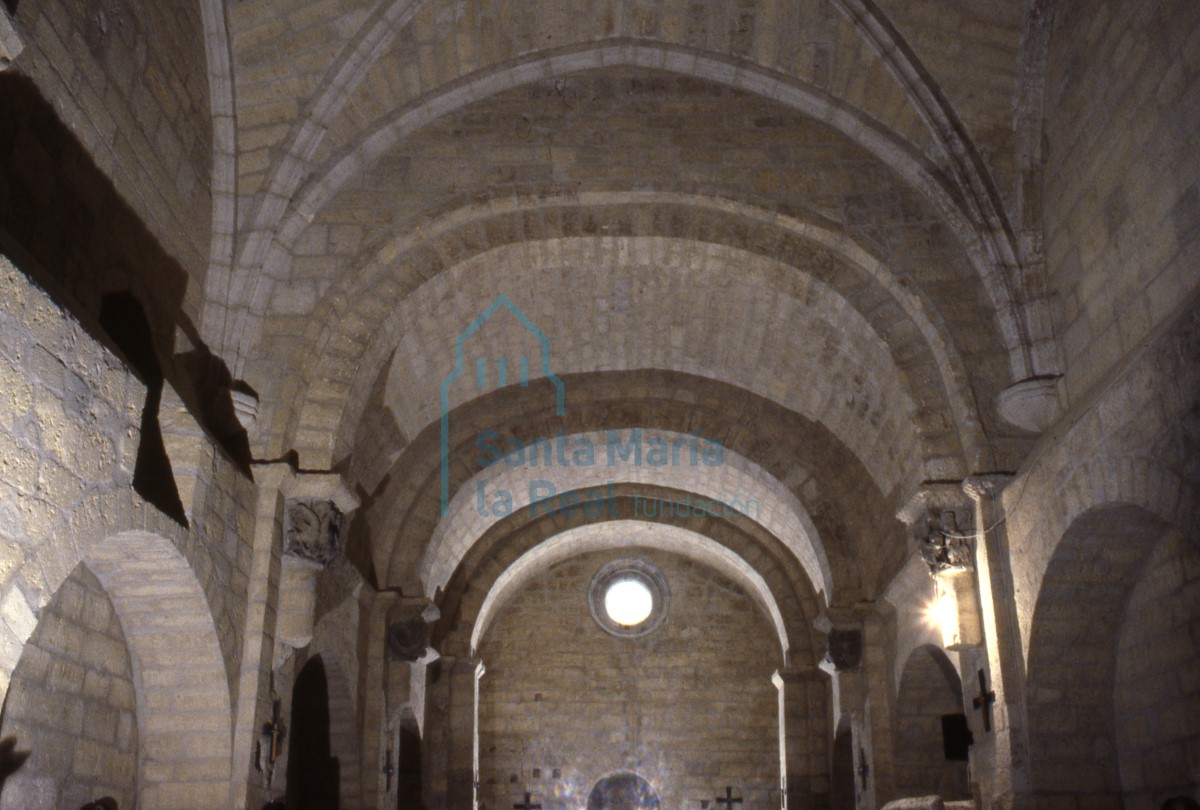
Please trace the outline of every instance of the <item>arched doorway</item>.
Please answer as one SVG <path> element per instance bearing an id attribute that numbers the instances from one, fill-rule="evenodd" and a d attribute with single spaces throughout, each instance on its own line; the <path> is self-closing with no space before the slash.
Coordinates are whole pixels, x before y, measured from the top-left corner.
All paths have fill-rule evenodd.
<path id="1" fill-rule="evenodd" d="M 598 781 L 589 794 L 587 810 L 657 810 L 660 805 L 658 796 L 650 784 L 639 776 L 632 773 L 618 773 L 606 777 Z"/>
<path id="2" fill-rule="evenodd" d="M 965 799 L 970 797 L 967 761 L 950 760 L 946 753 L 943 718 L 950 715 L 960 715 L 963 711 L 962 685 L 957 671 L 945 652 L 931 645 L 923 645 L 914 650 L 905 665 L 898 692 L 895 729 L 897 770 L 896 787 L 899 796 L 938 795 L 945 799 Z"/>
<path id="3" fill-rule="evenodd" d="M 331 757 L 329 697 L 328 680 L 322 656 L 317 655 L 307 661 L 297 677 L 292 695 L 291 727 L 288 742 L 286 806 L 291 810 L 336 810 L 340 807 L 339 796 L 339 764 L 336 758 Z"/>
<path id="4" fill-rule="evenodd" d="M 848 716 L 843 715 L 839 721 L 833 744 L 831 768 L 831 810 L 853 810 L 856 806 L 856 796 L 853 747 L 853 737 Z"/>

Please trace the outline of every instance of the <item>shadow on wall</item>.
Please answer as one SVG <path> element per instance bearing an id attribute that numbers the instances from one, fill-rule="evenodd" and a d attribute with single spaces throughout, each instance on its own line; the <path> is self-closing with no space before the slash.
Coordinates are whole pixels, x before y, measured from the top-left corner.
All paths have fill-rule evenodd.
<path id="1" fill-rule="evenodd" d="M 323 661 L 319 655 L 307 660 L 298 676 L 292 693 L 291 722 L 288 745 L 287 782 L 285 805 L 288 810 L 340 810 L 339 759 L 330 756 L 331 744 L 328 679 Z"/>
<path id="2" fill-rule="evenodd" d="M 18 771 L 29 757 L 32 752 L 16 750 L 17 740 L 14 735 L 0 739 L 0 794 L 2 794 L 4 785 L 10 775 Z"/>
<path id="3" fill-rule="evenodd" d="M 245 431 L 237 421 L 229 393 L 234 384 L 224 363 L 206 348 L 196 328 L 182 308 L 189 280 L 186 271 L 158 242 L 116 190 L 108 178 L 29 78 L 9 70 L 0 74 L 0 249 L 26 274 L 49 293 L 59 305 L 76 316 L 92 336 L 110 346 L 121 341 L 116 334 L 108 338 L 98 323 L 106 297 L 123 294 L 139 305 L 146 327 L 131 355 L 129 344 L 117 346 L 142 374 L 141 355 L 152 355 L 159 379 L 166 379 L 233 460 L 247 470 L 251 454 Z"/>
<path id="4" fill-rule="evenodd" d="M 162 398 L 164 377 L 153 347 L 149 323 L 139 302 L 131 294 L 123 292 L 105 295 L 102 300 L 99 323 L 125 355 L 147 387 L 146 399 L 142 414 L 141 434 L 133 477 L 133 487 L 144 499 L 181 524 L 186 525 L 187 521 L 166 451 L 159 422 L 159 408 Z"/>

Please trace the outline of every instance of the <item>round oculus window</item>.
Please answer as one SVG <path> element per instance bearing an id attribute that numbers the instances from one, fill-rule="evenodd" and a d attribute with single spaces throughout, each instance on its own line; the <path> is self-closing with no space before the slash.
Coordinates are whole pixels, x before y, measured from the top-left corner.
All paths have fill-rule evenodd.
<path id="1" fill-rule="evenodd" d="M 625 559 L 611 562 L 602 567 L 593 578 L 589 590 L 589 606 L 593 617 L 604 630 L 614 635 L 632 637 L 648 634 L 658 627 L 665 617 L 669 594 L 665 579 L 657 568 L 641 560 Z"/>

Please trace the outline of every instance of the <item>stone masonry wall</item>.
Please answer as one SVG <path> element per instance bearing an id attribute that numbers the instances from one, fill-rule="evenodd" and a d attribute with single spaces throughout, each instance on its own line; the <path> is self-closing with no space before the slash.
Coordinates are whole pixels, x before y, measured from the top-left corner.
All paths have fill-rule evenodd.
<path id="1" fill-rule="evenodd" d="M 32 751 L 29 760 L 6 783 L 0 804 L 6 810 L 49 810 L 78 807 L 90 800 L 106 795 L 114 797 L 122 808 L 134 806 L 137 765 L 137 711 L 131 663 L 123 631 L 112 603 L 95 576 L 81 563 L 43 610 L 41 619 L 16 668 L 5 705 L 0 735 L 17 737 L 18 749 Z"/>
<path id="2" fill-rule="evenodd" d="M 1188 794 L 1200 780 L 1200 731 L 1195 723 L 1200 714 L 1200 545 L 1197 536 L 1171 533 L 1157 546 L 1131 595 L 1118 641 L 1115 701 L 1116 714 L 1115 735 L 1126 810 L 1156 810 L 1167 797 Z"/>
<path id="3" fill-rule="evenodd" d="M 15 8 L 14 23 L 27 47 L 14 66 L 19 73 L 29 75 L 154 236 L 187 271 L 195 283 L 189 285 L 189 311 L 195 320 L 208 259 L 211 210 L 212 127 L 204 37 L 199 4 L 146 3 L 135 0 L 54 0 L 50 2 L 22 2 Z"/>
<path id="4" fill-rule="evenodd" d="M 488 808 L 505 808 L 520 800 L 528 788 L 547 810 L 584 806 L 592 786 L 603 776 L 622 771 L 637 772 L 655 788 L 664 807 L 695 807 L 701 799 L 711 801 L 729 785 L 753 808 L 778 803 L 779 765 L 778 693 L 770 678 L 778 663 L 778 641 L 750 597 L 714 572 L 680 558 L 658 553 L 636 553 L 661 568 L 670 589 L 669 613 L 660 628 L 641 638 L 613 637 L 602 630 L 590 615 L 586 596 L 591 578 L 609 558 L 635 556 L 625 550 L 580 556 L 552 567 L 512 600 L 488 632 L 479 652 L 487 670 L 480 683 L 481 802 Z"/>
<path id="5" fill-rule="evenodd" d="M 85 559 L 102 581 L 121 585 L 124 608 L 140 622 L 134 658 L 154 678 L 145 682 L 145 700 L 154 703 L 153 737 L 141 742 L 157 751 L 154 772 L 143 770 L 138 802 L 150 808 L 185 799 L 211 806 L 227 801 L 230 789 L 229 731 L 240 663 L 253 532 L 255 485 L 194 422 L 189 427 L 178 412 L 161 412 L 176 485 L 186 499 L 186 527 L 145 502 L 130 486 L 141 437 L 141 412 L 146 386 L 89 329 L 5 260 L 0 263 L 0 538 L 0 689 L 5 692 L 27 639 L 36 631 L 40 611 L 79 562 Z"/>
<path id="6" fill-rule="evenodd" d="M 1198 283 L 1200 219 L 1200 152 L 1194 145 L 1194 124 L 1200 104 L 1196 40 L 1200 27 L 1200 6 L 1188 0 L 1159 3 L 1059 2 L 1046 79 L 1045 245 L 1051 284 L 1059 291 L 1061 308 L 1055 333 L 1060 336 L 1067 366 L 1064 389 L 1070 403 L 1077 400 L 1125 355 L 1137 347 Z"/>

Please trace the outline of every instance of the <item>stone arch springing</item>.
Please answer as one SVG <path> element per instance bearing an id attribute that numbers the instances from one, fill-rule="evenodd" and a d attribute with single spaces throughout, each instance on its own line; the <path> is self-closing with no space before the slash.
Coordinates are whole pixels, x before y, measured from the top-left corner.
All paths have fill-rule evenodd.
<path id="1" fill-rule="evenodd" d="M 1087 797 L 1090 801 L 1121 801 L 1122 787 L 1115 748 L 1113 695 L 1116 677 L 1118 634 L 1133 585 L 1156 543 L 1167 529 L 1168 523 L 1144 508 L 1126 503 L 1105 503 L 1083 511 L 1068 525 L 1046 569 L 1031 626 L 1028 661 L 1028 717 L 1033 791 L 1039 796 Z"/>
<path id="2" fill-rule="evenodd" d="M 222 805 L 229 800 L 232 749 L 230 703 L 224 659 L 205 596 L 196 577 L 183 555 L 167 540 L 157 535 L 130 532 L 109 537 L 91 550 L 84 559 L 110 597 L 124 630 L 132 662 L 138 713 L 138 808 L 185 808 L 199 810 Z"/>
<path id="3" fill-rule="evenodd" d="M 969 798 L 967 763 L 948 761 L 944 756 L 942 722 L 943 715 L 959 714 L 963 712 L 961 679 L 954 665 L 942 650 L 932 645 L 923 645 L 916 648 L 909 657 L 902 672 L 896 703 L 896 789 L 900 796 L 939 795 L 946 799 Z"/>

